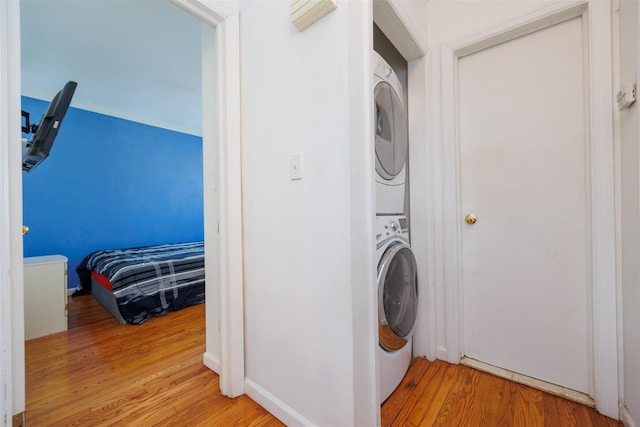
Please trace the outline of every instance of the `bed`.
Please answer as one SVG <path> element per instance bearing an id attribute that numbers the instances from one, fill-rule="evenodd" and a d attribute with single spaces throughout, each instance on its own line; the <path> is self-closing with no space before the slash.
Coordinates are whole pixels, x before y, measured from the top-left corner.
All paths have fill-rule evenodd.
<path id="1" fill-rule="evenodd" d="M 204 302 L 205 287 L 204 266 L 204 242 L 190 242 L 123 249 L 95 251 L 86 256 L 76 270 L 80 279 L 81 287 L 75 294 L 91 293 L 96 299 L 122 323 L 140 324 L 152 317 L 163 316 L 170 312 Z"/>

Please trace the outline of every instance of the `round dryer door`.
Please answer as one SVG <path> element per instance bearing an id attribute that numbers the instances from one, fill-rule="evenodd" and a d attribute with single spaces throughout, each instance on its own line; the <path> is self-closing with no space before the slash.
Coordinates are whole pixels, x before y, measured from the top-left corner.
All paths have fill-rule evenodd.
<path id="1" fill-rule="evenodd" d="M 402 171 L 405 164 L 407 152 L 407 132 L 404 113 L 401 100 L 391 85 L 383 81 L 376 85 L 374 93 L 376 109 L 375 128 L 376 173 L 386 180 L 391 180 Z"/>
<path id="2" fill-rule="evenodd" d="M 417 266 L 415 257 L 409 246 L 403 243 L 397 243 L 391 245 L 384 254 L 378 268 L 378 304 L 379 338 L 380 344 L 386 351 L 397 351 L 406 345 L 411 335 L 416 321 L 418 300 L 417 285 Z"/>

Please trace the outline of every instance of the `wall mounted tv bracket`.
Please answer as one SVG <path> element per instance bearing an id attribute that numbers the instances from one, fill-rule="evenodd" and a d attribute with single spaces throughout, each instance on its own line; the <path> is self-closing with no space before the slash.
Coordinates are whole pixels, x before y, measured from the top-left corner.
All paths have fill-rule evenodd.
<path id="1" fill-rule="evenodd" d="M 36 132 L 38 127 L 34 124 L 30 124 L 30 113 L 26 111 L 22 110 L 21 109 L 21 114 L 25 121 L 24 125 L 22 125 L 22 132 L 27 134 Z"/>

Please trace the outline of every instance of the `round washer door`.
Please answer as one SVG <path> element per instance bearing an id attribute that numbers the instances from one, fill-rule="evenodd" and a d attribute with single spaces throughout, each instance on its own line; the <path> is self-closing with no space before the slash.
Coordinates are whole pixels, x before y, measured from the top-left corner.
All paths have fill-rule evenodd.
<path id="1" fill-rule="evenodd" d="M 391 180 L 401 172 L 405 164 L 407 152 L 407 132 L 404 112 L 400 98 L 391 85 L 384 81 L 377 84 L 374 91 L 376 117 L 374 122 L 375 133 L 376 172 L 385 180 Z"/>
<path id="2" fill-rule="evenodd" d="M 399 350 L 406 345 L 411 335 L 416 321 L 418 300 L 417 283 L 417 266 L 414 254 L 407 244 L 398 242 L 390 246 L 384 254 L 378 267 L 378 316 L 379 338 L 380 345 L 386 350 L 391 351 Z"/>

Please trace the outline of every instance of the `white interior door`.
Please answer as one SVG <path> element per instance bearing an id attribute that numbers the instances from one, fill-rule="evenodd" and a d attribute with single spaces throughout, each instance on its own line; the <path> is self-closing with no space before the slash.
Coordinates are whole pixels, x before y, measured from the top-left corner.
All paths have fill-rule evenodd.
<path id="1" fill-rule="evenodd" d="M 458 59 L 461 215 L 474 214 L 478 221 L 470 226 L 462 217 L 462 271 L 464 355 L 473 359 L 585 393 L 589 392 L 590 359 L 588 293 L 590 272 L 589 156 L 585 78 L 585 52 L 582 17 L 579 17 Z"/>

